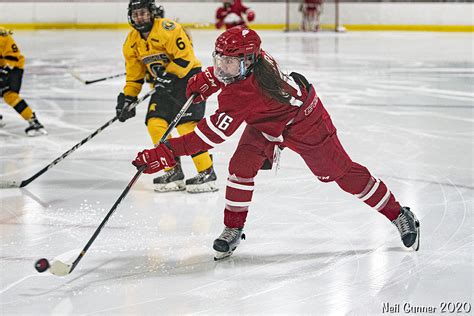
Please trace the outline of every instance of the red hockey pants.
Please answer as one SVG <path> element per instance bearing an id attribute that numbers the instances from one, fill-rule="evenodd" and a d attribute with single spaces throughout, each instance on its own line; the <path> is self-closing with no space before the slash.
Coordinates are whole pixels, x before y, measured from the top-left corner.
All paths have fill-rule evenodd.
<path id="1" fill-rule="evenodd" d="M 400 205 L 385 184 L 380 180 L 373 177 L 366 167 L 352 161 L 338 139 L 335 128 L 328 113 L 320 101 L 316 96 L 311 108 L 302 110 L 295 123 L 288 126 L 283 133 L 284 141 L 280 143 L 273 143 L 266 139 L 261 132 L 249 125 L 245 129 L 234 154 L 229 163 L 229 176 L 226 189 L 226 204 L 224 214 L 224 224 L 229 227 L 243 227 L 246 219 L 254 188 L 254 178 L 266 160 L 272 161 L 274 146 L 287 147 L 299 154 L 316 177 L 323 182 L 330 182 L 335 181 L 341 189 L 355 196 L 368 205 L 381 213 L 390 220 L 394 220 L 400 212 Z"/>

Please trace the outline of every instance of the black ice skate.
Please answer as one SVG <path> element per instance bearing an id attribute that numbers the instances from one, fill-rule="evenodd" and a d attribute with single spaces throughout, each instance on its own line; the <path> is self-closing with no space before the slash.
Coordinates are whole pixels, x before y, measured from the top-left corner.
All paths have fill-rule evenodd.
<path id="1" fill-rule="evenodd" d="M 411 212 L 409 207 L 402 207 L 399 216 L 394 220 L 392 222 L 397 228 L 400 232 L 401 238 L 404 244 L 407 248 L 412 247 L 417 252 L 419 248 L 420 230 L 420 224 L 418 220 L 415 215 Z"/>
<path id="2" fill-rule="evenodd" d="M 35 136 L 46 135 L 47 133 L 43 125 L 37 120 L 36 116 L 34 112 L 32 116 L 28 121 L 29 126 L 25 129 L 25 134 L 26 132 L 27 136 L 33 137 Z"/>
<path id="3" fill-rule="evenodd" d="M 216 252 L 214 259 L 215 261 L 223 259 L 227 257 L 231 256 L 239 244 L 241 239 L 245 240 L 245 235 L 243 232 L 243 228 L 233 228 L 225 227 L 223 231 L 219 237 L 214 241 L 213 248 Z"/>
<path id="4" fill-rule="evenodd" d="M 163 192 L 180 191 L 185 190 L 184 178 L 184 174 L 181 167 L 180 163 L 178 163 L 174 168 L 170 170 L 165 172 L 165 174 L 154 179 L 153 181 L 155 188 L 154 190 L 157 192 Z"/>
<path id="5" fill-rule="evenodd" d="M 186 191 L 190 193 L 194 193 L 213 192 L 217 191 L 218 189 L 215 184 L 217 177 L 214 170 L 212 166 L 211 167 L 199 173 L 194 177 L 186 180 Z"/>

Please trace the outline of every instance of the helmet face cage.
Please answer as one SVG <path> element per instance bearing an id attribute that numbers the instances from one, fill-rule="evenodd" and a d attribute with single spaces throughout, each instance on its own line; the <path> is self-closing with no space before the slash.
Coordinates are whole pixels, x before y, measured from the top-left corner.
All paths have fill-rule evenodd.
<path id="1" fill-rule="evenodd" d="M 215 50 L 213 54 L 214 66 L 214 74 L 218 80 L 226 84 L 239 80 L 245 79 L 252 70 L 260 57 L 261 53 L 260 45 L 261 41 L 259 36 L 253 31 L 248 29 L 244 26 L 236 26 L 224 32 L 216 39 Z"/>
<path id="2" fill-rule="evenodd" d="M 214 74 L 220 81 L 227 84 L 237 80 L 245 79 L 251 71 L 260 57 L 261 53 L 260 45 L 261 41 L 259 37 L 255 31 L 249 29 L 244 26 L 236 26 L 223 33 L 217 38 L 215 46 L 215 51 L 213 55 L 214 65 Z"/>
<path id="3" fill-rule="evenodd" d="M 254 54 L 251 54 L 244 57 L 243 55 L 239 56 L 228 56 L 214 52 L 213 54 L 214 74 L 218 80 L 225 84 L 229 84 L 235 81 L 245 79 L 251 71 L 255 64 L 256 58 Z"/>
<path id="4" fill-rule="evenodd" d="M 149 32 L 153 26 L 154 20 L 155 18 L 164 16 L 164 11 L 162 6 L 156 7 L 154 1 L 155 0 L 130 0 L 128 8 L 128 20 L 130 25 L 137 30 L 141 32 Z M 133 17 L 133 12 L 140 9 L 147 9 L 150 14 L 150 21 L 143 23 L 137 23 Z"/>
<path id="5" fill-rule="evenodd" d="M 227 56 L 214 52 L 213 54 L 214 74 L 218 80 L 226 84 L 228 84 L 236 80 L 241 77 L 245 66 L 242 59 L 238 57 L 232 56 Z"/>

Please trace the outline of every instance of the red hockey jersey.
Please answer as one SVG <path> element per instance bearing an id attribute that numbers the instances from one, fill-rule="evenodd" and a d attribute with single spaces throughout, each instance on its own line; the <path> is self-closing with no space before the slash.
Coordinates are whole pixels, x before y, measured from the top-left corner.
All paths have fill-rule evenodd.
<path id="1" fill-rule="evenodd" d="M 247 14 L 250 9 L 242 4 L 240 1 L 236 0 L 228 8 L 222 7 L 218 8 L 216 12 L 216 23 L 215 25 L 218 29 L 225 25 L 226 29 L 239 25 L 245 25 L 246 23 L 243 17 L 244 14 Z"/>
<path id="2" fill-rule="evenodd" d="M 226 85 L 222 84 L 220 93 L 218 97 L 218 108 L 214 114 L 201 120 L 193 132 L 178 138 L 169 139 L 169 143 L 175 155 L 178 156 L 189 155 L 210 149 L 228 139 L 244 121 L 258 130 L 270 141 L 279 142 L 283 141 L 282 134 L 286 126 L 292 122 L 308 94 L 306 90 L 302 89 L 296 84 L 291 76 L 287 78 L 287 82 L 291 88 L 291 105 L 281 103 L 263 94 L 252 73 L 251 75 L 245 79 Z"/>

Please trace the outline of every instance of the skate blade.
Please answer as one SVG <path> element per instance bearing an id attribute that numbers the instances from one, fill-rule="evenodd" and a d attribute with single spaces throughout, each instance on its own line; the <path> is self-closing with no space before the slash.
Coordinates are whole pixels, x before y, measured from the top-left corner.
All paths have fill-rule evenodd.
<path id="1" fill-rule="evenodd" d="M 215 251 L 214 261 L 219 261 L 229 257 L 233 254 L 234 251 L 222 252 Z"/>
<path id="2" fill-rule="evenodd" d="M 184 181 L 180 180 L 181 181 L 177 181 L 165 184 L 154 184 L 155 188 L 154 189 L 155 192 L 164 193 L 162 192 L 167 192 L 182 191 L 186 189 L 186 186 L 184 185 Z"/>
<path id="3" fill-rule="evenodd" d="M 203 184 L 194 185 L 188 184 L 190 185 L 186 185 L 186 191 L 189 193 L 199 193 L 214 192 L 218 191 L 218 189 L 215 185 L 215 181 L 211 181 Z"/>
<path id="4" fill-rule="evenodd" d="M 27 136 L 31 137 L 35 137 L 39 136 L 46 135 L 48 134 L 46 130 L 44 129 L 39 129 L 37 130 L 33 130 L 26 132 Z"/>

